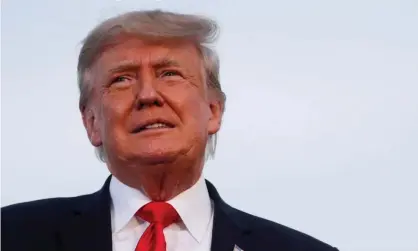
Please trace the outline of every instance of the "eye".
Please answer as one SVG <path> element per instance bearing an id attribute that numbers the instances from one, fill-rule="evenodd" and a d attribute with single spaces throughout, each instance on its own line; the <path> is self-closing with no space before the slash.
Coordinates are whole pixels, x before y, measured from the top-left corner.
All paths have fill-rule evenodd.
<path id="1" fill-rule="evenodd" d="M 124 82 L 129 80 L 130 79 L 126 76 L 118 76 L 114 78 L 113 78 L 111 82 L 112 84 L 115 83 Z"/>
<path id="2" fill-rule="evenodd" d="M 126 75 L 116 75 L 111 78 L 107 85 L 108 87 L 113 88 L 119 88 L 117 89 L 124 88 L 128 88 L 134 84 L 135 82 L 136 77 L 135 76 L 124 74 Z"/>
<path id="3" fill-rule="evenodd" d="M 166 70 L 168 71 L 163 71 L 160 76 L 161 77 L 171 77 L 180 76 L 181 78 L 181 75 L 178 71 L 170 70 Z"/>

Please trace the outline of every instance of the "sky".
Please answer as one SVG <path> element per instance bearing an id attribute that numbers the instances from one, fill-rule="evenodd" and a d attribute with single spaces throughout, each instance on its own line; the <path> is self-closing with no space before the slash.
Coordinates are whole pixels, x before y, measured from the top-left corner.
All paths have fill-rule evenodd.
<path id="1" fill-rule="evenodd" d="M 1 206 L 43 198 L 75 196 L 99 190 L 109 173 L 105 165 L 98 160 L 84 130 L 78 108 L 78 92 L 76 82 L 76 63 L 81 41 L 90 29 L 105 19 L 125 11 L 157 8 L 179 12 L 205 15 L 217 20 L 221 28 L 220 38 L 216 46 L 221 62 L 221 84 L 227 95 L 227 104 L 215 159 L 208 162 L 204 170 L 205 177 L 214 183 L 224 200 L 234 207 L 299 230 L 346 251 L 418 251 L 418 239 L 418 4 L 417 0 L 285 1 L 261 0 L 256 1 L 210 0 L 86 0 L 56 1 L 2 0 L 1 13 Z"/>

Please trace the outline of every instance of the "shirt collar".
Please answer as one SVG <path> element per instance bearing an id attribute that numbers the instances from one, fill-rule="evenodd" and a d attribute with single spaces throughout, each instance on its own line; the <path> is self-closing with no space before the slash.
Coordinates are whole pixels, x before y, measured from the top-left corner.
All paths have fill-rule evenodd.
<path id="1" fill-rule="evenodd" d="M 175 208 L 187 229 L 190 233 L 198 242 L 202 241 L 211 220 L 213 212 L 212 204 L 209 195 L 204 178 L 202 176 L 193 186 L 167 202 Z M 112 232 L 115 233 L 121 231 L 130 221 L 134 216 L 138 209 L 151 201 L 144 193 L 139 190 L 130 187 L 124 184 L 115 177 L 112 176 L 109 189 L 112 200 Z"/>
<path id="2" fill-rule="evenodd" d="M 112 203 L 111 213 L 112 221 L 112 232 L 115 233 L 120 232 L 128 224 L 135 214 L 141 207 L 150 202 L 150 199 L 143 193 L 139 190 L 130 187 L 126 185 L 120 181 L 114 176 L 112 176 L 109 187 Z"/>
<path id="3" fill-rule="evenodd" d="M 200 176 L 200 179 L 190 188 L 186 190 L 168 202 L 170 204 L 176 209 L 186 227 L 191 234 L 198 242 L 202 241 L 207 230 L 213 213 L 212 203 L 210 198 L 204 178 Z"/>

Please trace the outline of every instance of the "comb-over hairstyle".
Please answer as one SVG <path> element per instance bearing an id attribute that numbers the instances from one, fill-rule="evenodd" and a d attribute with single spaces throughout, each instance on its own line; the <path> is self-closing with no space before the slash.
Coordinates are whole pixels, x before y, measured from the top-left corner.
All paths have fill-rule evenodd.
<path id="1" fill-rule="evenodd" d="M 106 20 L 101 23 L 92 30 L 83 41 L 83 44 L 79 55 L 77 68 L 78 80 L 78 85 L 80 93 L 79 102 L 79 107 L 82 112 L 87 105 L 91 95 L 92 87 L 90 70 L 98 57 L 105 48 L 118 43 L 118 39 L 125 35 L 134 36 L 145 41 L 164 43 L 173 41 L 182 42 L 193 42 L 200 53 L 204 69 L 204 78 L 208 87 L 215 91 L 222 105 L 222 112 L 224 111 L 226 96 L 222 90 L 219 78 L 219 61 L 217 53 L 212 47 L 218 38 L 219 29 L 216 22 L 208 18 L 196 15 L 182 14 L 158 10 L 150 10 L 148 11 L 134 11 L 125 13 Z M 207 143 L 205 157 L 214 157 L 217 140 L 217 135 L 210 135 Z M 103 147 L 101 146 L 96 148 L 96 153 L 100 160 L 106 162 L 106 154 Z"/>

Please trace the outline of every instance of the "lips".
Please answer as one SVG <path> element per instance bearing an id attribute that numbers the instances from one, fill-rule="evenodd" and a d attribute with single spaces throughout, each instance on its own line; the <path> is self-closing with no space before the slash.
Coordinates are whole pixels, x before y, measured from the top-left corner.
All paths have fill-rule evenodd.
<path id="1" fill-rule="evenodd" d="M 172 128 L 176 127 L 170 122 L 164 120 L 158 119 L 154 120 L 152 120 L 145 122 L 144 122 L 135 127 L 132 133 L 139 133 L 148 130 L 154 130 L 163 129 Z"/>

